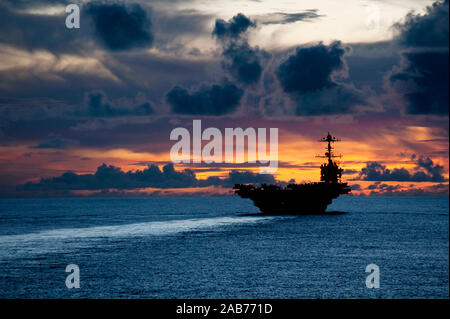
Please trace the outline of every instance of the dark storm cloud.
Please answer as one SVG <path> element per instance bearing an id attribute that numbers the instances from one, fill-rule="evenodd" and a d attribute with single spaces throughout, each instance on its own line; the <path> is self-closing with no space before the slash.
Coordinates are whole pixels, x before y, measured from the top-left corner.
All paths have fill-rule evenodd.
<path id="1" fill-rule="evenodd" d="M 261 62 L 262 58 L 269 55 L 257 47 L 251 47 L 248 43 L 246 32 L 251 28 L 256 27 L 256 23 L 244 15 L 239 13 L 227 22 L 221 19 L 217 20 L 212 35 L 216 37 L 222 47 L 222 54 L 224 58 L 222 66 L 228 72 L 239 82 L 245 84 L 252 84 L 258 82 L 261 76 L 263 69 Z"/>
<path id="2" fill-rule="evenodd" d="M 344 58 L 346 50 L 340 42 L 336 41 L 327 46 L 321 43 L 314 46 L 297 48 L 296 53 L 292 55 L 279 65 L 275 72 L 280 82 L 282 88 L 285 92 L 290 94 L 298 103 L 295 114 L 301 116 L 316 115 L 342 114 L 356 112 L 357 106 L 366 104 L 366 93 L 358 89 L 351 83 L 339 82 L 335 79 L 339 76 L 346 76 L 347 68 Z"/>
<path id="3" fill-rule="evenodd" d="M 332 74 L 337 71 L 341 70 L 346 66 L 343 58 L 345 51 L 340 42 L 335 42 L 328 46 L 321 44 L 315 46 L 303 48 L 298 48 L 295 54 L 291 56 L 278 67 L 276 73 L 285 92 L 292 93 L 299 93 L 301 94 L 316 91 L 325 88 L 337 85 L 332 78 Z"/>
<path id="4" fill-rule="evenodd" d="M 172 107 L 172 112 L 180 114 L 205 115 L 221 115 L 234 112 L 237 108 L 243 95 L 243 90 L 231 83 L 226 83 L 222 86 L 218 85 L 207 86 L 203 86 L 198 90 L 192 93 L 183 88 L 177 86 L 168 92 L 166 99 Z"/>
<path id="5" fill-rule="evenodd" d="M 442 173 L 444 172 L 444 168 L 440 165 L 436 164 L 428 157 L 419 156 L 417 160 L 417 166 L 420 168 L 424 169 L 426 173 L 434 179 L 437 180 L 443 179 Z M 412 158 L 416 158 L 415 154 Z"/>
<path id="6" fill-rule="evenodd" d="M 426 13 L 422 15 L 420 14 L 408 13 L 403 23 L 395 23 L 394 28 L 399 32 L 398 39 L 403 45 L 414 47 L 448 47 L 449 43 L 449 0 L 442 1 L 444 2 L 438 1 L 436 2 L 426 8 Z"/>
<path id="7" fill-rule="evenodd" d="M 182 188 L 195 187 L 218 186 L 228 187 L 232 186 L 236 183 L 274 183 L 275 179 L 270 175 L 263 175 L 247 172 L 232 171 L 227 178 L 210 177 L 206 180 L 198 180 L 192 170 L 186 169 L 182 171 L 176 171 L 173 164 L 168 164 L 163 167 L 162 172 L 157 165 L 149 165 L 146 169 L 142 170 L 123 172 L 120 168 L 110 165 L 103 164 L 97 168 L 96 174 L 77 174 L 69 171 L 64 173 L 60 176 L 51 178 L 44 178 L 36 183 L 29 182 L 25 184 L 16 186 L 18 191 L 41 191 L 64 190 L 84 190 L 119 189 L 135 189 L 151 187 L 158 188 Z"/>
<path id="8" fill-rule="evenodd" d="M 263 69 L 260 62 L 261 57 L 261 53 L 259 49 L 250 47 L 247 43 L 232 43 L 223 50 L 223 55 L 227 59 L 223 64 L 224 69 L 228 70 L 233 76 L 237 80 L 242 83 L 247 84 L 255 83 L 260 79 Z"/>
<path id="9" fill-rule="evenodd" d="M 261 24 L 269 25 L 270 24 L 288 24 L 293 23 L 301 21 L 309 22 L 324 16 L 318 14 L 318 9 L 313 9 L 302 12 L 294 13 L 290 13 L 278 12 L 265 15 L 258 19 L 258 21 L 261 21 Z"/>
<path id="10" fill-rule="evenodd" d="M 426 13 L 422 15 L 408 14 L 404 22 L 396 24 L 395 28 L 400 31 L 398 38 L 399 42 L 404 46 L 406 51 L 402 55 L 401 65 L 394 68 L 389 78 L 391 86 L 407 100 L 406 112 L 410 114 L 424 114 L 447 115 L 449 106 L 449 95 L 448 91 L 449 81 L 449 1 L 439 1 L 428 7 Z"/>
<path id="11" fill-rule="evenodd" d="M 38 149 L 67 149 L 70 145 L 74 145 L 79 144 L 79 142 L 75 140 L 62 138 L 57 138 L 49 140 L 40 143 L 34 146 L 29 147 L 31 148 Z"/>
<path id="12" fill-rule="evenodd" d="M 366 163 L 366 167 L 361 170 L 358 180 L 373 181 L 395 181 L 426 182 L 442 182 L 446 180 L 444 176 L 443 177 L 444 170 L 443 166 L 436 164 L 428 157 L 419 157 L 416 161 L 416 168 L 414 172 L 411 172 L 404 168 L 395 168 L 392 170 L 386 168 L 386 166 L 378 162 L 370 162 Z"/>
<path id="13" fill-rule="evenodd" d="M 237 39 L 250 28 L 256 27 L 256 24 L 247 17 L 241 13 L 239 13 L 227 22 L 225 20 L 221 19 L 216 20 L 215 26 L 212 34 L 218 38 L 222 40 L 227 39 Z"/>
<path id="14" fill-rule="evenodd" d="M 428 52 L 404 53 L 404 62 L 405 66 L 401 69 L 393 72 L 390 78 L 391 84 L 395 87 L 398 92 L 403 93 L 408 102 L 406 110 L 408 114 L 427 114 L 444 115 L 448 114 L 449 102 L 449 93 L 448 89 L 449 83 L 449 52 Z"/>
<path id="15" fill-rule="evenodd" d="M 80 110 L 75 112 L 74 115 L 96 117 L 107 117 L 128 116 L 151 115 L 155 112 L 154 111 L 148 102 L 127 108 L 127 107 L 118 106 L 114 106 L 109 103 L 105 95 L 101 92 L 92 92 L 87 95 L 87 110 Z"/>
<path id="16" fill-rule="evenodd" d="M 107 48 L 111 50 L 125 50 L 138 47 L 151 47 L 154 38 L 151 32 L 151 21 L 146 12 L 139 4 L 135 3 L 128 4 L 92 2 L 87 4 L 84 8 L 85 12 L 91 16 L 96 30 L 96 35 L 100 38 Z"/>

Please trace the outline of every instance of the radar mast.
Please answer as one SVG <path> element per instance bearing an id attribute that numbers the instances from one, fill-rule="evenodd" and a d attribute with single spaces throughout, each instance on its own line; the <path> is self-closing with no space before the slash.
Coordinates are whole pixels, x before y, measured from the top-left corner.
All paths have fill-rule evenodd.
<path id="1" fill-rule="evenodd" d="M 319 140 L 319 142 L 323 142 L 327 143 L 326 151 L 324 155 L 315 156 L 321 158 L 328 158 L 328 163 L 321 165 L 321 182 L 330 183 L 340 183 L 342 175 L 343 169 L 340 168 L 336 162 L 333 162 L 332 158 L 339 158 L 343 155 L 335 155 L 333 151 L 334 147 L 331 146 L 331 142 L 332 143 L 341 141 L 333 136 L 328 132 L 327 136 Z"/>

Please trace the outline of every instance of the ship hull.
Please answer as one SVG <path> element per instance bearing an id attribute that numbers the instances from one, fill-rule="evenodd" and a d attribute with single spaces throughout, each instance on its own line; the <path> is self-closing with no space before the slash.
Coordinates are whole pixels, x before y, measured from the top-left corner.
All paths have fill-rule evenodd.
<path id="1" fill-rule="evenodd" d="M 258 207 L 263 214 L 278 215 L 290 215 L 319 214 L 324 213 L 330 203 L 331 204 L 333 199 L 343 194 L 348 194 L 350 190 L 346 183 L 312 183 L 310 184 L 292 184 L 285 188 L 270 186 L 254 187 L 250 185 L 235 185 L 235 192 L 243 198 L 247 198 L 251 199 L 256 207 Z"/>

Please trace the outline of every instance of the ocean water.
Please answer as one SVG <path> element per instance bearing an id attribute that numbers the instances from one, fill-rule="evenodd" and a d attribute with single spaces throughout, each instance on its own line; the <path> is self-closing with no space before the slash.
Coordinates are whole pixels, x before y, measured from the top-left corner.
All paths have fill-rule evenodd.
<path id="1" fill-rule="evenodd" d="M 328 210 L 347 212 L 333 215 L 261 217 L 248 215 L 257 211 L 250 201 L 235 197 L 67 198 L 57 199 L 0 199 L 0 298 L 449 298 L 449 197 L 359 197 L 343 196 L 334 201 Z M 68 289 L 65 284 L 67 264 L 77 264 L 80 270 L 80 289 Z M 380 270 L 380 288 L 367 289 L 365 281 L 368 275 L 365 271 L 367 264 L 376 264 Z"/>

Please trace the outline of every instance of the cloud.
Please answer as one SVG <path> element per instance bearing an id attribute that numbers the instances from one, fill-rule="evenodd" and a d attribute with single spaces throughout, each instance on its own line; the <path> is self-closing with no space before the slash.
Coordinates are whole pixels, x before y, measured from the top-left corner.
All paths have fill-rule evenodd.
<path id="1" fill-rule="evenodd" d="M 328 46 L 321 44 L 311 47 L 297 48 L 296 53 L 280 64 L 276 72 L 277 75 L 285 92 L 302 94 L 303 93 L 313 92 L 327 87 L 331 87 L 336 85 L 332 77 L 332 73 L 345 69 L 345 63 L 343 58 L 345 51 L 340 42 L 335 42 Z"/>
<path id="2" fill-rule="evenodd" d="M 430 185 L 432 186 L 418 188 L 414 187 L 405 188 L 399 185 L 375 184 L 371 184 L 367 189 L 371 189 L 370 196 L 449 196 L 449 184 L 444 184 Z"/>
<path id="3" fill-rule="evenodd" d="M 153 43 L 154 38 L 151 29 L 152 23 L 145 10 L 138 3 L 124 4 L 114 3 L 110 4 L 99 2 L 90 2 L 83 8 L 85 12 L 91 16 L 98 38 L 102 40 L 105 46 L 111 50 L 115 51 L 143 47 L 150 47 Z"/>
<path id="4" fill-rule="evenodd" d="M 371 190 L 376 189 L 378 188 L 378 184 L 372 184 L 368 186 L 367 189 Z"/>
<path id="5" fill-rule="evenodd" d="M 24 8 L 31 9 L 40 7 L 43 3 L 36 2 L 32 1 L 28 2 L 24 1 L 18 2 L 0 0 L 0 43 L 30 50 L 41 49 L 48 50 L 52 52 L 76 53 L 84 50 L 91 45 L 91 29 L 85 26 L 73 32 L 73 30 L 66 29 L 64 25 L 65 13 L 63 7 L 59 13 L 53 15 L 39 14 L 33 14 L 29 11 L 19 10 Z"/>
<path id="6" fill-rule="evenodd" d="M 68 171 L 57 177 L 49 178 L 44 178 L 36 183 L 30 182 L 17 186 L 17 191 L 51 191 L 58 190 L 62 191 L 73 190 L 90 190 L 117 189 L 121 190 L 130 189 L 149 188 L 149 187 L 166 189 L 167 188 L 182 188 L 214 186 L 231 187 L 236 183 L 275 183 L 274 176 L 264 174 L 264 175 L 248 172 L 231 171 L 227 178 L 211 177 L 205 180 L 200 180 L 196 178 L 195 173 L 189 169 L 177 172 L 171 163 L 164 166 L 161 171 L 157 165 L 149 165 L 146 169 L 126 172 L 115 166 L 103 164 L 99 166 L 94 174 L 78 174 Z"/>
<path id="7" fill-rule="evenodd" d="M 177 57 L 144 50 L 135 50 L 110 54 L 97 51 L 93 54 L 88 53 L 84 56 L 60 54 L 52 54 L 41 50 L 37 50 L 29 52 L 25 50 L 5 50 L 0 47 L 0 95 L 11 99 L 22 100 L 22 102 L 39 104 L 39 100 L 46 99 L 72 105 L 81 103 L 84 95 L 88 92 L 98 90 L 105 92 L 112 99 L 117 99 L 124 96 L 133 96 L 143 91 L 152 102 L 152 107 L 177 83 L 200 83 L 208 79 L 210 74 L 221 68 L 217 61 L 200 58 L 193 60 L 186 56 Z M 3 98 L 0 102 L 0 108 L 5 104 Z"/>
<path id="8" fill-rule="evenodd" d="M 30 9 L 43 7 L 61 4 L 78 3 L 81 1 L 79 0 L 1 0 L 3 1 L 10 4 L 12 6 L 19 9 Z"/>
<path id="9" fill-rule="evenodd" d="M 370 92 L 359 90 L 351 84 L 342 84 L 340 85 L 334 86 L 309 93 L 297 97 L 299 104 L 296 109 L 296 116 L 303 116 L 326 115 L 356 113 L 358 112 L 357 108 L 358 106 L 367 104 L 366 97 Z"/>
<path id="10" fill-rule="evenodd" d="M 216 20 L 215 26 L 212 34 L 218 38 L 222 40 L 229 39 L 237 39 L 250 28 L 256 28 L 256 23 L 252 21 L 247 17 L 241 13 L 239 13 L 227 22 L 225 20 L 221 19 Z"/>
<path id="11" fill-rule="evenodd" d="M 56 138 L 46 141 L 42 142 L 34 146 L 30 146 L 30 148 L 39 149 L 66 149 L 71 145 L 75 145 L 80 143 L 76 140 L 60 138 Z"/>
<path id="12" fill-rule="evenodd" d="M 263 69 L 260 61 L 261 57 L 261 53 L 259 49 L 250 47 L 247 43 L 235 44 L 237 43 L 231 43 L 228 47 L 224 48 L 223 55 L 227 60 L 223 63 L 223 68 L 229 71 L 237 81 L 246 84 L 251 84 L 256 82 L 260 79 Z"/>
<path id="13" fill-rule="evenodd" d="M 224 60 L 222 67 L 227 71 L 239 82 L 245 84 L 252 84 L 258 82 L 261 76 L 263 69 L 261 62 L 262 58 L 269 55 L 257 47 L 251 47 L 248 43 L 246 33 L 250 27 L 256 27 L 256 23 L 252 21 L 244 15 L 239 13 L 227 22 L 221 19 L 217 20 L 212 35 L 216 37 L 222 47 L 222 53 Z"/>
<path id="14" fill-rule="evenodd" d="M 437 1 L 426 8 L 426 13 L 422 15 L 411 12 L 407 15 L 403 22 L 395 23 L 394 28 L 398 31 L 397 39 L 402 45 L 413 47 L 448 47 L 449 43 L 449 0 Z"/>
<path id="15" fill-rule="evenodd" d="M 405 97 L 408 103 L 405 111 L 410 114 L 427 114 L 444 115 L 448 114 L 449 102 L 449 93 L 448 89 L 449 83 L 449 51 L 445 52 L 427 52 L 405 53 L 403 57 L 404 66 L 391 74 L 390 79 L 390 84 L 400 93 Z"/>
<path id="16" fill-rule="evenodd" d="M 82 109 L 74 112 L 74 115 L 80 116 L 99 117 L 108 117 L 129 116 L 152 115 L 154 111 L 149 102 L 145 102 L 141 104 L 134 106 L 129 107 L 119 106 L 114 106 L 109 103 L 104 93 L 102 92 L 92 92 L 87 95 L 87 109 Z"/>
<path id="17" fill-rule="evenodd" d="M 218 85 L 207 86 L 203 86 L 192 94 L 185 89 L 177 86 L 168 92 L 166 97 L 168 102 L 172 107 L 172 112 L 180 114 L 205 115 L 216 115 L 216 116 L 234 112 L 237 108 L 243 95 L 243 90 L 231 83 L 226 83 L 222 86 Z"/>
<path id="18" fill-rule="evenodd" d="M 397 40 L 404 48 L 400 65 L 394 67 L 389 77 L 388 87 L 392 87 L 396 93 L 400 94 L 406 100 L 406 114 L 421 114 L 448 115 L 449 101 L 449 94 L 448 90 L 449 82 L 449 1 L 438 1 L 426 8 L 426 13 L 422 15 L 412 13 L 408 14 L 404 22 L 398 23 L 394 26 L 399 33 Z"/>
<path id="19" fill-rule="evenodd" d="M 404 168 L 395 168 L 391 170 L 378 162 L 370 162 L 366 163 L 366 167 L 361 169 L 359 176 L 356 180 L 374 181 L 399 181 L 403 182 L 407 181 L 416 182 L 442 182 L 446 180 L 443 175 L 444 167 L 438 164 L 436 164 L 428 157 L 421 156 L 416 161 L 416 167 L 414 173 Z"/>
<path id="20" fill-rule="evenodd" d="M 425 171 L 433 180 L 442 181 L 444 180 L 442 174 L 444 171 L 444 167 L 440 165 L 436 164 L 428 157 L 419 156 L 417 160 L 417 166 L 420 168 L 424 169 Z M 413 156 L 414 159 L 417 156 Z"/>
<path id="21" fill-rule="evenodd" d="M 201 50 L 192 46 L 192 43 L 200 40 L 209 38 L 211 30 L 211 23 L 215 17 L 213 14 L 209 14 L 193 9 L 186 9 L 176 10 L 172 7 L 163 10 L 159 10 L 153 4 L 151 17 L 152 23 L 152 32 L 155 38 L 153 43 L 154 47 L 161 51 L 182 56 L 187 54 L 191 54 Z"/>
<path id="22" fill-rule="evenodd" d="M 317 9 L 313 9 L 311 10 L 307 10 L 303 12 L 294 13 L 290 13 L 278 12 L 267 14 L 258 18 L 258 21 L 265 25 L 276 24 L 288 24 L 297 22 L 301 21 L 308 22 L 312 21 L 324 16 L 319 14 Z"/>
<path id="23" fill-rule="evenodd" d="M 275 178 L 269 174 L 259 174 L 251 172 L 245 171 L 243 172 L 235 170 L 232 170 L 229 174 L 227 178 L 222 179 L 217 177 L 210 177 L 205 181 L 200 183 L 200 185 L 208 186 L 213 185 L 221 186 L 226 187 L 232 187 L 236 184 L 251 184 L 249 183 L 256 184 L 275 184 L 276 182 Z"/>
<path id="24" fill-rule="evenodd" d="M 282 88 L 285 92 L 290 94 L 298 103 L 296 110 L 296 115 L 306 115 L 341 114 L 355 112 L 358 106 L 368 104 L 365 97 L 370 93 L 358 89 L 351 83 L 338 82 L 335 78 L 347 76 L 347 66 L 345 62 L 344 57 L 346 50 L 338 40 L 327 46 L 321 43 L 317 45 L 308 47 L 299 47 L 294 55 L 289 56 L 286 60 L 279 65 L 275 72 L 280 82 Z"/>
<path id="25" fill-rule="evenodd" d="M 344 175 L 350 175 L 358 173 L 359 171 L 352 169 L 346 169 L 341 173 Z"/>
<path id="26" fill-rule="evenodd" d="M 210 25 L 214 18 L 213 14 L 205 14 L 195 10 L 177 10 L 172 7 L 161 10 L 161 5 L 140 0 L 129 1 L 69 0 L 40 0 L 32 1 L 0 0 L 0 42 L 31 50 L 39 48 L 55 53 L 83 54 L 85 56 L 91 56 L 101 48 L 114 51 L 138 48 L 156 47 L 160 52 L 168 52 L 174 54 L 185 54 L 192 48 L 186 48 L 185 43 L 200 37 L 207 38 L 210 33 Z M 81 7 L 81 29 L 65 29 L 64 22 L 67 15 L 64 10 L 64 5 L 75 3 Z"/>

